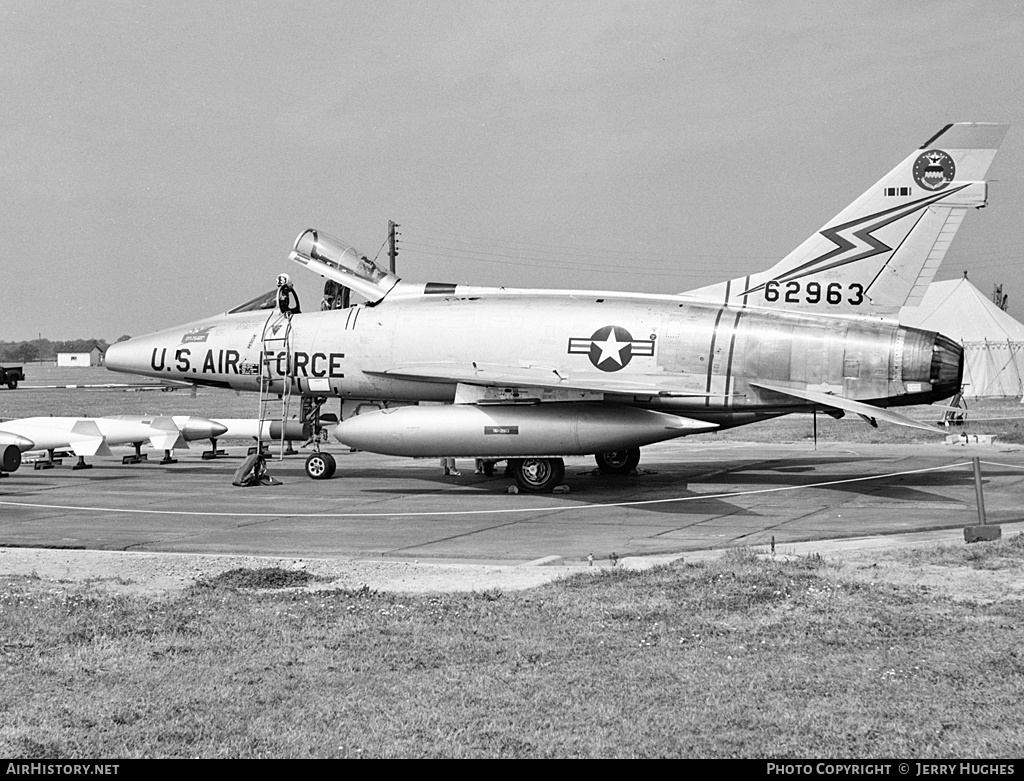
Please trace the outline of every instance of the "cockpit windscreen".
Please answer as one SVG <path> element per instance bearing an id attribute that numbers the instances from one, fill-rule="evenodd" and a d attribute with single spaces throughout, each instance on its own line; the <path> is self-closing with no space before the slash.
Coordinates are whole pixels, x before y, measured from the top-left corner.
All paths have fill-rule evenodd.
<path id="1" fill-rule="evenodd" d="M 271 290 L 233 309 L 229 310 L 229 314 L 247 312 L 251 312 L 274 309 L 277 305 L 277 290 Z"/>

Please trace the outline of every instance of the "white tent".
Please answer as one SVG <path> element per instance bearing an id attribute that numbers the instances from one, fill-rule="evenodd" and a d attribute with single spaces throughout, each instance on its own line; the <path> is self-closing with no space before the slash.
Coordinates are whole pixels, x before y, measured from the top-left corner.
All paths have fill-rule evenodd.
<path id="1" fill-rule="evenodd" d="M 1000 309 L 966 279 L 931 283 L 918 307 L 903 307 L 900 313 L 901 324 L 938 332 L 962 344 L 965 352 L 964 395 L 970 397 L 1020 397 L 1024 392 L 1024 325 Z"/>

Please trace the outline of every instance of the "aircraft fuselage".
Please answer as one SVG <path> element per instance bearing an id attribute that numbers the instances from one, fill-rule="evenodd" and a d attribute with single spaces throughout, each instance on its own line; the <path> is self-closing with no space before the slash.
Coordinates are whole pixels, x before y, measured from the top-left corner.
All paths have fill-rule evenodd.
<path id="1" fill-rule="evenodd" d="M 588 400 L 647 408 L 715 422 L 724 427 L 814 406 L 808 402 L 758 387 L 753 383 L 830 393 L 883 406 L 929 403 L 956 393 L 962 377 L 962 349 L 941 335 L 885 322 L 784 313 L 688 301 L 677 297 L 588 294 L 529 296 L 484 293 L 476 287 L 473 295 L 435 295 L 291 316 L 289 349 L 265 337 L 286 326 L 281 314 L 266 310 L 222 315 L 113 345 L 105 361 L 110 369 L 245 391 L 258 391 L 261 359 L 279 388 L 291 381 L 293 393 L 350 399 L 455 402 L 459 383 L 429 377 L 431 367 L 446 367 L 459 377 L 481 367 L 518 367 L 526 371 L 631 388 L 628 392 L 567 392 L 566 401 Z M 509 382 L 509 393 L 529 382 Z M 651 393 L 634 392 L 649 385 Z M 516 356 L 530 356 L 528 365 Z"/>

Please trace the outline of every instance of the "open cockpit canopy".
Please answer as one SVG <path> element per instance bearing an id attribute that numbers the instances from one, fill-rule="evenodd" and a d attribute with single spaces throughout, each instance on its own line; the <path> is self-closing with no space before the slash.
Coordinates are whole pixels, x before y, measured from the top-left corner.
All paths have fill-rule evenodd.
<path id="1" fill-rule="evenodd" d="M 400 281 L 396 276 L 380 268 L 364 254 L 345 242 L 314 229 L 307 229 L 297 239 L 290 257 L 294 261 L 306 266 L 322 276 L 330 279 L 352 290 L 373 302 L 378 301 Z"/>

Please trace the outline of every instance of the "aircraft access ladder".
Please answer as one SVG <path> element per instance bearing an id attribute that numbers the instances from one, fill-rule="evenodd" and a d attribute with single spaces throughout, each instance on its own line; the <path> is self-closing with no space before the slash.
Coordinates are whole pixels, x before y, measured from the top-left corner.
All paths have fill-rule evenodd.
<path id="1" fill-rule="evenodd" d="M 276 423 L 279 447 L 278 457 L 283 459 L 286 453 L 294 453 L 286 436 L 286 429 L 292 396 L 294 363 L 293 359 L 291 317 L 275 309 L 264 324 L 259 381 L 259 424 L 257 432 L 257 453 L 264 453 L 264 441 L 273 442 Z M 276 377 L 274 370 L 275 365 L 280 367 L 282 353 L 284 357 L 284 374 Z"/>

